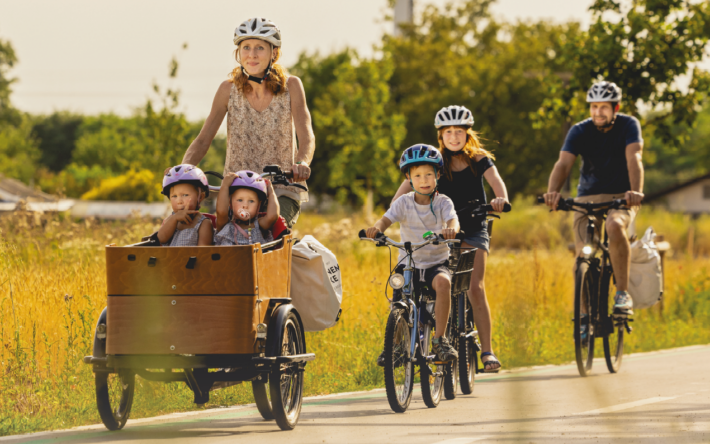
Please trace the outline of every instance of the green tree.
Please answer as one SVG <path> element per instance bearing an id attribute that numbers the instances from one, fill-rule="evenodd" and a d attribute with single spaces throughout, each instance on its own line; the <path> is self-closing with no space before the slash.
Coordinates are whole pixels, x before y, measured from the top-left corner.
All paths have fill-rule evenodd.
<path id="1" fill-rule="evenodd" d="M 17 79 L 9 77 L 9 71 L 18 60 L 11 42 L 0 39 L 0 125 L 4 122 L 9 122 L 18 125 L 21 119 L 19 112 L 12 107 L 10 100 L 11 86 Z"/>
<path id="2" fill-rule="evenodd" d="M 6 176 L 14 178 L 26 183 L 32 183 L 35 176 L 36 169 L 36 164 L 40 157 L 37 141 L 32 134 L 32 123 L 27 116 L 20 115 L 20 125 L 0 125 L 0 172 Z"/>
<path id="3" fill-rule="evenodd" d="M 686 0 L 633 0 L 629 8 L 622 9 L 620 1 L 608 0 L 596 0 L 590 8 L 594 21 L 589 30 L 570 37 L 561 52 L 561 60 L 573 76 L 566 87 L 557 77 L 549 76 L 547 80 L 552 97 L 539 109 L 540 120 L 557 121 L 561 119 L 578 120 L 588 115 L 585 93 L 593 82 L 604 79 L 617 83 L 623 90 L 623 106 L 628 113 L 642 117 L 642 123 L 652 124 L 654 134 L 665 143 L 677 147 L 683 144 L 692 127 L 697 114 L 710 86 L 710 74 L 693 66 L 707 54 L 707 46 L 710 35 L 710 2 L 694 2 Z M 681 77 L 690 73 L 690 81 L 687 88 L 680 88 Z M 648 114 L 649 120 L 639 115 L 639 105 L 654 112 Z M 673 133 L 672 127 L 682 130 Z"/>
<path id="4" fill-rule="evenodd" d="M 438 145 L 433 117 L 440 108 L 451 105 L 462 105 L 472 110 L 475 120 L 474 129 L 480 132 L 487 147 L 495 153 L 497 166 L 511 194 L 526 193 L 543 188 L 564 136 L 561 121 L 551 122 L 547 126 L 535 128 L 532 115 L 550 94 L 541 82 L 545 77 L 566 71 L 558 57 L 567 40 L 579 34 L 579 24 L 552 25 L 544 22 L 511 24 L 497 22 L 489 13 L 490 0 L 469 0 L 452 2 L 443 7 L 427 6 L 415 23 L 404 27 L 401 37 L 385 36 L 382 50 L 391 57 L 396 67 L 390 82 L 393 97 L 388 108 L 404 113 L 407 123 L 407 136 L 404 146 L 422 142 Z"/>
<path id="5" fill-rule="evenodd" d="M 397 166 L 401 145 L 406 133 L 404 116 L 386 109 L 390 99 L 388 82 L 393 72 L 393 63 L 388 57 L 378 60 L 361 59 L 354 52 L 352 60 L 345 60 L 333 70 L 335 80 L 327 85 L 322 95 L 315 100 L 314 118 L 316 129 L 326 134 L 325 140 L 331 147 L 328 165 L 329 186 L 337 190 L 336 196 L 342 201 L 353 201 L 366 204 L 366 209 L 371 211 L 374 202 L 383 203 L 389 200 L 396 190 L 401 178 Z"/>
<path id="6" fill-rule="evenodd" d="M 76 144 L 79 129 L 84 120 L 82 115 L 77 114 L 65 111 L 58 111 L 48 115 L 33 116 L 33 133 L 39 141 L 39 148 L 41 152 L 40 163 L 54 172 L 58 172 L 62 170 L 71 162 L 72 154 Z"/>

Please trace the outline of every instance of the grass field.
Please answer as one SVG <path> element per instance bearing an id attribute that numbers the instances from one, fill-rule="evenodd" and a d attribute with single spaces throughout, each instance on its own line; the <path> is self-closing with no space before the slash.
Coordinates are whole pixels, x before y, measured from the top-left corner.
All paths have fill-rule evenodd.
<path id="1" fill-rule="evenodd" d="M 0 218 L 0 344 L 0 436 L 101 422 L 95 407 L 93 377 L 81 358 L 90 352 L 94 324 L 106 301 L 104 245 L 113 242 L 120 245 L 134 242 L 157 227 L 155 221 L 137 219 L 125 222 L 72 221 L 61 216 L 17 214 Z M 549 215 L 541 208 L 515 202 L 515 211 L 496 224 L 487 277 L 487 290 L 494 317 L 494 347 L 505 367 L 570 362 L 573 358 L 571 321 L 572 296 L 572 256 L 566 248 L 570 238 L 570 215 Z M 381 349 L 383 329 L 389 305 L 382 291 L 388 274 L 389 259 L 388 250 L 355 240 L 355 233 L 366 224 L 360 219 L 345 218 L 341 215 L 303 215 L 298 225 L 298 235 L 312 233 L 338 254 L 344 281 L 343 317 L 337 326 L 324 332 L 306 334 L 308 347 L 318 358 L 307 366 L 306 395 L 366 389 L 383 385 L 382 371 L 373 363 Z M 663 312 L 656 307 L 636 313 L 635 332 L 627 337 L 626 352 L 642 351 L 710 342 L 710 218 L 689 219 L 683 216 L 643 209 L 638 222 L 639 232 L 651 223 L 674 247 L 666 263 L 666 291 Z M 184 384 L 165 385 L 138 380 L 132 418 L 193 409 L 191 393 Z M 253 402 L 249 383 L 213 392 L 207 408 Z"/>

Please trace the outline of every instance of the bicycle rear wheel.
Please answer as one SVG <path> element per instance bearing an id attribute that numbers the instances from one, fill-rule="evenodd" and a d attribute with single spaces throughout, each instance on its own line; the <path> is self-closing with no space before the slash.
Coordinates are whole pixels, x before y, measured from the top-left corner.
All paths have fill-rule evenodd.
<path id="1" fill-rule="evenodd" d="M 423 354 L 420 358 L 420 380 L 422 396 L 424 402 L 427 407 L 432 408 L 437 407 L 442 397 L 444 386 L 444 369 L 447 364 L 436 364 L 433 362 L 427 362 L 427 357 L 434 355 L 432 344 L 432 340 L 434 337 L 434 328 L 428 324 L 424 326 L 422 346 Z M 429 304 L 433 307 L 433 303 Z"/>
<path id="2" fill-rule="evenodd" d="M 384 371 L 386 391 L 389 404 L 394 412 L 401 413 L 406 411 L 411 401 L 414 381 L 414 374 L 410 351 L 411 333 L 407 321 L 408 313 L 403 308 L 394 308 L 389 315 L 385 335 L 385 366 Z"/>
<path id="3" fill-rule="evenodd" d="M 580 375 L 585 376 L 591 373 L 593 363 L 594 351 L 594 326 L 591 320 L 593 314 L 592 309 L 592 300 L 594 297 L 594 288 L 595 286 L 594 277 L 587 262 L 579 262 L 577 269 L 575 283 L 574 316 L 574 331 L 575 353 L 576 361 Z M 586 333 L 585 337 L 582 336 L 582 328 L 586 328 Z"/>
<path id="4" fill-rule="evenodd" d="M 621 366 L 624 348 L 624 340 L 625 326 L 623 320 L 615 321 L 613 315 L 609 315 L 609 301 L 613 294 L 610 290 L 611 274 L 603 279 L 600 295 L 604 299 L 601 304 L 600 311 L 604 316 L 612 316 L 609 320 L 613 325 L 609 334 L 605 334 L 603 340 L 603 345 L 606 364 L 610 373 L 617 373 Z M 616 339 L 611 335 L 616 332 Z"/>
<path id="5" fill-rule="evenodd" d="M 459 378 L 462 393 L 466 395 L 473 393 L 477 363 L 477 353 L 478 349 L 475 342 L 475 334 L 469 337 L 465 336 L 458 339 L 458 351 L 459 357 L 457 362 Z M 467 335 L 474 333 L 474 322 L 472 308 L 466 292 L 459 296 L 459 297 L 458 305 L 459 313 L 459 317 L 463 317 L 464 321 L 464 333 Z M 460 315 L 463 311 L 463 316 Z"/>
<path id="6" fill-rule="evenodd" d="M 455 399 L 458 389 L 458 358 L 444 366 L 444 395 L 447 400 L 451 400 Z M 456 296 L 452 296 L 451 301 L 451 307 L 449 319 L 446 335 L 449 339 L 452 347 L 458 352 L 461 339 L 459 336 L 458 319 L 458 299 Z"/>

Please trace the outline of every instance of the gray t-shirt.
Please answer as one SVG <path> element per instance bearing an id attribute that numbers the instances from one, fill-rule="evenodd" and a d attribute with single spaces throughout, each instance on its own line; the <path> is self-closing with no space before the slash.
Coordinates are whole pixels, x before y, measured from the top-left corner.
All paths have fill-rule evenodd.
<path id="1" fill-rule="evenodd" d="M 422 235 L 428 231 L 440 234 L 447 221 L 457 218 L 453 203 L 447 196 L 439 194 L 434 197 L 433 204 L 434 215 L 429 205 L 418 205 L 414 199 L 414 191 L 398 198 L 387 211 L 384 216 L 391 221 L 400 223 L 402 242 L 418 243 L 423 241 Z M 425 269 L 430 268 L 447 260 L 449 253 L 449 248 L 446 244 L 434 245 L 430 244 L 414 252 L 413 257 L 416 269 Z M 406 254 L 400 249 L 399 260 L 405 259 Z"/>

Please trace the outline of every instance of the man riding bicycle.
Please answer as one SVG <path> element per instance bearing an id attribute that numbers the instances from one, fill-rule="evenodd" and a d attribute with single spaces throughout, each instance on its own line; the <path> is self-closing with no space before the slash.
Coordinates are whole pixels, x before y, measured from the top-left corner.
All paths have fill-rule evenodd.
<path id="1" fill-rule="evenodd" d="M 643 141 L 639 122 L 635 117 L 618 113 L 622 96 L 621 90 L 615 83 L 603 81 L 592 85 L 587 94 L 587 101 L 590 105 L 590 118 L 576 124 L 570 130 L 549 179 L 547 193 L 544 194 L 545 202 L 552 210 L 556 210 L 561 197 L 560 192 L 578 155 L 582 156 L 581 172 L 576 202 L 602 202 L 617 199 L 626 199 L 628 208 L 609 211 L 606 222 L 606 229 L 609 239 L 609 248 L 617 289 L 615 296 L 614 314 L 633 315 L 633 303 L 628 291 L 630 259 L 630 245 L 627 230 L 635 217 L 644 196 L 643 191 L 644 170 L 642 163 Z M 585 242 L 586 216 L 575 212 L 574 225 L 576 256 L 580 255 Z M 595 227 L 601 227 L 601 223 L 597 222 Z"/>

